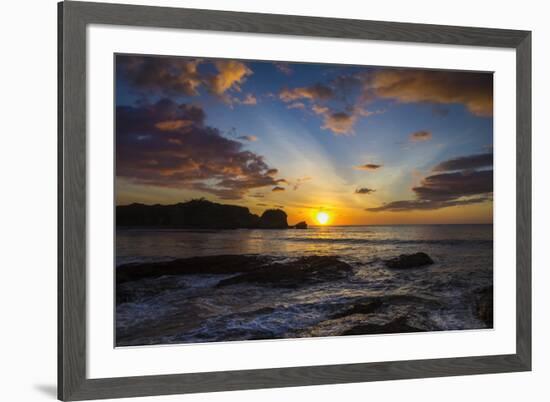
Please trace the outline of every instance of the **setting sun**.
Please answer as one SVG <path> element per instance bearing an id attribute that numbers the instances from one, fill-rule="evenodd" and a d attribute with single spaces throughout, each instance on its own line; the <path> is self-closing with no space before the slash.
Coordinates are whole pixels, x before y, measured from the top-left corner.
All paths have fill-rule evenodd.
<path id="1" fill-rule="evenodd" d="M 116 216 L 112 264 L 117 294 L 114 313 L 115 347 L 355 335 L 493 329 L 494 249 L 493 204 L 494 72 L 442 69 L 426 61 L 421 68 L 393 66 L 257 60 L 117 53 L 112 62 L 115 95 L 104 98 L 114 119 L 116 175 L 115 188 Z"/>
<path id="2" fill-rule="evenodd" d="M 321 211 L 317 213 L 316 218 L 319 224 L 323 225 L 327 224 L 329 220 L 329 215 L 325 212 Z"/>

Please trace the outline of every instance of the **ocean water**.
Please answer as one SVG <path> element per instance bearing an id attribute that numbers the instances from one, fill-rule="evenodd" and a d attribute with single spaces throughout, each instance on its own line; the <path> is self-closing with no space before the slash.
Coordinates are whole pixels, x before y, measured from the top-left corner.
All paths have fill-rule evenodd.
<path id="1" fill-rule="evenodd" d="M 116 266 L 139 262 L 154 262 L 190 257 L 237 254 L 244 255 L 269 255 L 281 264 L 303 256 L 336 256 L 353 267 L 353 272 L 344 279 L 287 288 L 263 286 L 248 283 L 216 288 L 218 282 L 234 275 L 185 275 L 143 279 L 127 285 L 138 294 L 144 294 L 130 302 L 118 303 L 116 311 L 117 345 L 140 345 L 340 335 L 347 329 L 366 324 L 385 325 L 399 318 L 406 320 L 407 325 L 426 331 L 456 330 L 488 328 L 476 311 L 479 290 L 493 286 L 493 225 L 408 225 L 403 226 L 338 226 L 312 227 L 306 230 L 168 230 L 118 229 L 116 233 Z M 383 261 L 400 254 L 426 252 L 436 263 L 425 267 L 401 270 L 387 268 Z M 382 301 L 382 306 L 372 312 L 335 316 L 335 312 L 348 311 L 351 306 L 370 299 Z M 154 293 L 143 289 L 159 289 Z"/>

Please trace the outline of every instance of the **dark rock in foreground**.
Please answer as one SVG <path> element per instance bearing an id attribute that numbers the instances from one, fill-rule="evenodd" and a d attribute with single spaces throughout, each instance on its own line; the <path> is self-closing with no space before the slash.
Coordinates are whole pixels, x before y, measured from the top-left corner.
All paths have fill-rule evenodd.
<path id="1" fill-rule="evenodd" d="M 424 332 L 425 330 L 414 327 L 408 325 L 406 317 L 400 317 L 386 324 L 381 325 L 375 324 L 363 324 L 355 326 L 343 332 L 342 335 L 355 335 L 378 334 L 403 333 L 420 332 Z"/>
<path id="2" fill-rule="evenodd" d="M 475 309 L 476 316 L 482 321 L 486 324 L 487 328 L 493 328 L 493 286 L 489 286 L 480 290 L 476 296 Z"/>
<path id="3" fill-rule="evenodd" d="M 288 229 L 287 218 L 287 214 L 283 210 L 277 209 L 267 209 L 262 215 L 259 221 L 258 228 L 265 229 Z"/>
<path id="4" fill-rule="evenodd" d="M 308 227 L 307 223 L 304 221 L 302 221 L 298 223 L 293 227 L 296 229 L 307 229 Z"/>
<path id="5" fill-rule="evenodd" d="M 430 256 L 422 252 L 411 254 L 403 254 L 398 257 L 393 258 L 389 260 L 385 261 L 386 266 L 390 268 L 399 269 L 413 268 L 428 265 L 430 265 L 434 263 Z"/>
<path id="6" fill-rule="evenodd" d="M 380 308 L 383 304 L 380 299 L 376 299 L 372 301 L 364 303 L 358 303 L 354 304 L 350 307 L 343 311 L 337 313 L 329 317 L 329 319 L 334 319 L 343 318 L 351 315 L 360 314 L 371 314 Z"/>
<path id="7" fill-rule="evenodd" d="M 127 264 L 117 267 L 116 272 L 116 280 L 117 284 L 149 278 L 156 278 L 167 275 L 213 274 L 234 274 L 252 271 L 260 268 L 272 262 L 272 258 L 264 256 L 252 255 L 220 255 L 216 256 L 195 257 L 172 260 L 173 261 L 142 263 L 133 263 Z"/>
<path id="8" fill-rule="evenodd" d="M 273 257 L 260 255 L 221 255 L 215 256 L 194 257 L 163 262 L 141 263 L 132 263 L 119 266 L 116 270 L 116 280 L 117 286 L 128 282 L 174 275 L 211 274 L 236 274 L 236 276 L 220 281 L 217 286 L 225 286 L 242 283 L 250 283 L 283 287 L 297 287 L 305 284 L 344 279 L 353 269 L 350 265 L 333 256 L 308 256 L 289 261 L 279 262 Z"/>
<path id="9" fill-rule="evenodd" d="M 274 263 L 256 270 L 223 280 L 219 282 L 218 287 L 244 283 L 251 283 L 259 285 L 265 285 L 294 288 L 307 284 L 338 280 L 345 278 L 354 269 L 348 264 L 341 261 L 336 257 L 330 256 L 309 256 L 299 258 L 293 261 L 282 263 Z"/>

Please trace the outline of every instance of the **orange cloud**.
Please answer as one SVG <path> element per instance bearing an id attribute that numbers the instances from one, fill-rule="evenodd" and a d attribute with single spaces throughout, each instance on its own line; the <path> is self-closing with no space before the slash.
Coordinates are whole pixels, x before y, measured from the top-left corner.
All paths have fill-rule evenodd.
<path id="1" fill-rule="evenodd" d="M 248 75 L 252 75 L 252 72 L 244 63 L 233 60 L 220 60 L 213 62 L 219 73 L 208 80 L 210 90 L 219 96 L 231 88 L 238 90 L 240 90 L 240 84 L 242 84 Z"/>
<path id="2" fill-rule="evenodd" d="M 318 100 L 325 100 L 330 99 L 333 95 L 333 90 L 329 87 L 318 83 L 314 85 L 307 87 L 300 87 L 292 89 L 284 89 L 280 92 L 279 96 L 281 100 L 285 102 L 289 102 L 301 99 Z"/>
<path id="3" fill-rule="evenodd" d="M 353 133 L 353 127 L 356 121 L 358 113 L 339 112 L 330 110 L 328 107 L 315 104 L 312 107 L 312 111 L 316 114 L 323 116 L 323 124 L 321 128 L 329 130 L 338 135 L 350 134 Z"/>
<path id="4" fill-rule="evenodd" d="M 322 117 L 323 122 L 321 126 L 322 129 L 331 131 L 337 135 L 354 134 L 353 128 L 355 124 L 360 117 L 367 117 L 384 111 L 370 111 L 363 108 L 363 101 L 357 99 L 353 102 L 349 102 L 348 98 L 350 91 L 353 87 L 360 87 L 362 80 L 357 77 L 351 76 L 340 76 L 326 84 L 319 83 L 309 86 L 290 89 L 286 88 L 279 93 L 279 99 L 288 104 L 288 109 L 300 109 L 304 110 L 310 108 L 312 112 Z M 302 100 L 310 101 L 304 103 Z"/>
<path id="5" fill-rule="evenodd" d="M 117 72 L 136 87 L 154 92 L 166 94 L 184 94 L 190 96 L 199 95 L 199 90 L 201 86 L 216 95 L 221 96 L 230 90 L 240 91 L 240 86 L 252 72 L 243 62 L 232 60 L 217 60 L 211 61 L 200 59 L 189 59 L 178 57 L 122 56 L 117 56 Z M 255 97 L 250 94 L 239 102 L 249 105 L 257 103 Z M 213 74 L 205 71 L 201 71 L 200 67 L 209 64 L 214 65 L 217 72 Z"/>
<path id="6" fill-rule="evenodd" d="M 378 96 L 384 98 L 391 98 L 403 103 L 426 102 L 441 104 L 453 104 L 457 103 L 465 105 L 470 112 L 479 116 L 493 116 L 493 78 L 491 73 L 479 73 L 444 71 L 414 70 L 386 69 L 375 73 L 368 87 Z"/>
<path id="7" fill-rule="evenodd" d="M 183 120 L 179 119 L 181 120 L 172 120 L 162 121 L 155 124 L 156 128 L 162 131 L 173 131 L 178 130 L 182 128 L 187 127 L 193 124 L 193 121 L 187 120 Z"/>
<path id="8" fill-rule="evenodd" d="M 324 123 L 322 127 L 323 129 L 327 129 L 338 135 L 347 134 L 353 133 L 353 127 L 356 121 L 357 116 L 353 114 L 349 114 L 345 112 L 332 112 L 334 113 L 329 113 L 324 116 Z"/>
<path id="9" fill-rule="evenodd" d="M 315 104 L 312 107 L 312 111 L 317 114 L 320 115 L 324 115 L 329 113 L 330 111 L 330 109 L 329 108 L 325 106 L 322 106 Z"/>
<path id="10" fill-rule="evenodd" d="M 268 165 L 263 156 L 245 149 L 243 144 L 236 140 L 224 137 L 217 128 L 206 125 L 204 112 L 200 107 L 175 102 L 169 99 L 163 99 L 154 104 L 135 106 L 117 106 L 116 111 L 116 175 L 137 184 L 168 188 L 180 189 L 184 188 L 213 194 L 223 199 L 241 199 L 250 191 L 264 187 L 271 188 L 279 186 L 282 180 L 276 177 L 278 170 Z M 190 121 L 194 123 L 187 126 L 179 121 Z"/>
<path id="11" fill-rule="evenodd" d="M 159 92 L 182 93 L 189 96 L 193 96 L 198 95 L 198 88 L 202 83 L 203 80 L 198 71 L 198 67 L 200 63 L 199 59 L 170 58 L 166 57 L 132 56 L 117 56 L 117 73 L 122 75 L 137 87 L 155 92 Z"/>

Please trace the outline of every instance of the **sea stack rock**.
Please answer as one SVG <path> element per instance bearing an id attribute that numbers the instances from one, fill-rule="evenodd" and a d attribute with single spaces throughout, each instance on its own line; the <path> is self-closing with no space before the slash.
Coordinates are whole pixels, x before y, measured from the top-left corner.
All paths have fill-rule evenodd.
<path id="1" fill-rule="evenodd" d="M 298 223 L 293 227 L 296 229 L 307 229 L 308 227 L 307 223 L 304 221 L 302 221 Z"/>
<path id="2" fill-rule="evenodd" d="M 287 214 L 283 210 L 277 209 L 269 209 L 264 212 L 260 218 L 259 224 L 259 228 L 266 229 L 288 229 L 287 218 Z"/>
<path id="3" fill-rule="evenodd" d="M 386 266 L 390 268 L 401 269 L 421 267 L 420 266 L 430 265 L 434 263 L 430 256 L 422 252 L 411 254 L 403 254 L 398 257 L 393 258 L 389 260 L 385 261 Z"/>

